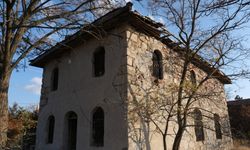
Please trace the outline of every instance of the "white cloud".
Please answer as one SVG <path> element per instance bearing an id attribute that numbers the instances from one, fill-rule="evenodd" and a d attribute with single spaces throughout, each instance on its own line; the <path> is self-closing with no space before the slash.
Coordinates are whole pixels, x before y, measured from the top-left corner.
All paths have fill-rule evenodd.
<path id="1" fill-rule="evenodd" d="M 38 77 L 33 77 L 30 82 L 30 84 L 29 84 L 24 87 L 25 89 L 26 90 L 32 93 L 39 95 L 41 90 L 42 78 Z"/>
<path id="2" fill-rule="evenodd" d="M 150 15 L 148 17 L 153 20 L 155 20 L 154 16 Z"/>
<path id="3" fill-rule="evenodd" d="M 128 2 L 132 2 L 132 0 L 125 0 L 126 4 Z"/>
<path id="4" fill-rule="evenodd" d="M 157 17 L 156 15 L 156 17 L 152 15 L 149 15 L 148 17 L 153 20 L 157 22 L 159 22 L 163 24 L 165 24 L 165 20 L 161 17 Z"/>
<path id="5" fill-rule="evenodd" d="M 157 19 L 160 23 L 165 24 L 165 22 L 163 18 L 161 17 L 160 17 Z"/>

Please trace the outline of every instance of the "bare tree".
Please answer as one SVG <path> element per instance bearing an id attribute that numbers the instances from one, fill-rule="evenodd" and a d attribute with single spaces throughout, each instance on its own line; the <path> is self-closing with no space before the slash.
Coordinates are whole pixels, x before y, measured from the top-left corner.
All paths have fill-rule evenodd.
<path id="1" fill-rule="evenodd" d="M 199 0 L 152 0 L 148 3 L 154 14 L 160 16 L 166 23 L 166 27 L 171 28 L 172 34 L 163 28 L 161 40 L 172 50 L 169 50 L 178 53 L 169 55 L 167 50 L 165 54 L 169 57 L 164 60 L 168 68 L 172 65 L 174 75 L 170 77 L 177 79 L 173 83 L 165 87 L 161 84 L 159 79 L 151 86 L 144 86 L 148 84 L 143 77 L 147 76 L 144 70 L 140 70 L 141 66 L 135 64 L 134 68 L 137 73 L 129 81 L 131 99 L 130 103 L 131 116 L 135 116 L 141 119 L 145 122 L 150 122 L 156 129 L 163 137 L 164 150 L 168 149 L 166 139 L 167 135 L 171 135 L 174 139 L 172 147 L 173 150 L 179 150 L 184 132 L 188 130 L 188 127 L 194 127 L 194 123 L 189 121 L 189 117 L 195 119 L 193 112 L 197 107 L 206 113 L 212 115 L 212 111 L 202 105 L 204 99 L 209 101 L 215 105 L 219 105 L 223 100 L 217 98 L 225 98 L 223 86 L 219 86 L 220 90 L 212 86 L 216 85 L 212 79 L 216 78 L 225 83 L 232 83 L 228 77 L 239 77 L 249 75 L 249 71 L 242 68 L 237 62 L 244 60 L 249 55 L 249 51 L 242 46 L 242 37 L 236 36 L 234 33 L 243 27 L 249 20 L 249 1 L 239 0 L 228 1 L 214 0 L 205 1 Z M 205 73 L 200 75 L 194 80 L 191 71 L 193 67 L 202 68 Z M 169 125 L 174 121 L 177 127 L 174 134 L 170 134 Z M 220 72 L 220 70 L 226 70 L 227 76 Z M 158 93 L 163 89 L 169 92 Z M 140 122 L 139 119 L 135 119 L 135 122 Z M 148 64 L 147 61 L 141 64 Z M 207 127 L 208 129 L 213 130 L 213 128 Z M 160 99 L 164 96 L 165 100 Z"/>
<path id="2" fill-rule="evenodd" d="M 36 0 L 2 0 L 0 6 L 0 83 L 0 149 L 6 144 L 6 136 L 8 117 L 8 96 L 9 82 L 12 71 L 16 68 L 22 66 L 22 62 L 25 62 L 24 58 L 31 57 L 42 53 L 46 49 L 52 46 L 66 36 L 75 32 L 84 25 L 88 25 L 93 19 L 120 4 L 116 2 L 108 0 Z"/>

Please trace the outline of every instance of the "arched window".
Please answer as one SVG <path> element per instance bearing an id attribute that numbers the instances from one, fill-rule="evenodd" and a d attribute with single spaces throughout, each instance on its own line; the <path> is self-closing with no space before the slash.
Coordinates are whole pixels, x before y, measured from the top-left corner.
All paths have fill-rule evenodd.
<path id="1" fill-rule="evenodd" d="M 54 68 L 52 72 L 51 79 L 51 90 L 53 91 L 57 90 L 58 86 L 58 81 L 59 73 L 59 69 L 58 68 Z"/>
<path id="2" fill-rule="evenodd" d="M 65 119 L 66 117 L 66 126 L 65 130 L 66 129 L 65 133 L 66 143 L 67 150 L 76 150 L 77 134 L 77 114 L 74 112 L 72 111 L 67 113 Z"/>
<path id="3" fill-rule="evenodd" d="M 95 77 L 98 77 L 104 75 L 105 71 L 105 49 L 103 47 L 99 47 L 101 48 L 96 49 L 93 55 L 93 71 L 95 72 L 93 72 Z"/>
<path id="4" fill-rule="evenodd" d="M 54 131 L 55 121 L 55 117 L 52 115 L 48 117 L 47 124 L 47 143 L 49 144 L 53 143 Z"/>
<path id="5" fill-rule="evenodd" d="M 222 135 L 220 122 L 220 118 L 218 114 L 214 114 L 214 123 L 216 135 L 217 140 L 218 139 L 222 139 Z"/>
<path id="6" fill-rule="evenodd" d="M 200 110 L 196 108 L 194 111 L 194 121 L 195 129 L 196 141 L 203 141 L 204 139 L 204 134 L 203 125 L 202 118 L 202 114 Z"/>
<path id="7" fill-rule="evenodd" d="M 158 79 L 163 79 L 163 65 L 162 58 L 162 54 L 159 50 L 155 50 L 153 54 L 153 76 L 157 78 Z"/>
<path id="8" fill-rule="evenodd" d="M 100 147 L 104 145 L 104 112 L 102 108 L 100 107 L 98 107 L 94 109 L 92 119 L 92 146 L 95 146 Z"/>
<path id="9" fill-rule="evenodd" d="M 195 86 L 197 85 L 196 76 L 195 72 L 192 70 L 190 72 L 190 79 L 194 87 Z"/>

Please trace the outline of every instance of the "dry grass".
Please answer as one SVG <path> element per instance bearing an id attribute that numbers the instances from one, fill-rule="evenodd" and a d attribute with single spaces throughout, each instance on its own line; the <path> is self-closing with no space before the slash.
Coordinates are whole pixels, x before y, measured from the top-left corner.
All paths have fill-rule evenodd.
<path id="1" fill-rule="evenodd" d="M 234 148 L 231 150 L 250 150 L 250 141 L 248 140 L 244 140 L 240 139 L 242 140 L 234 139 Z"/>

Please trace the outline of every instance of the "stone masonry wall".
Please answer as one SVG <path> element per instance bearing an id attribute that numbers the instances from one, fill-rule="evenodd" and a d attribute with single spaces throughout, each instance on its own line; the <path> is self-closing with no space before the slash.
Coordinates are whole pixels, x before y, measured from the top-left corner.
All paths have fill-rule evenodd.
<path id="1" fill-rule="evenodd" d="M 154 38 L 138 32 L 131 27 L 128 28 L 127 35 L 127 40 L 128 44 L 127 55 L 128 85 L 128 100 L 129 139 L 129 149 L 133 150 L 138 148 L 146 149 L 150 146 L 152 150 L 163 150 L 162 139 L 159 128 L 164 129 L 165 125 L 165 120 L 162 116 L 169 116 L 164 110 L 169 110 L 176 100 L 177 94 L 176 90 L 180 79 L 183 61 L 177 53 L 171 50 L 162 43 Z M 189 126 L 187 129 L 182 139 L 181 146 L 181 150 L 214 149 L 229 149 L 232 143 L 228 119 L 228 114 L 224 89 L 223 84 L 216 79 L 210 79 L 197 91 L 197 95 L 202 95 L 201 97 L 197 96 L 195 101 L 190 108 L 198 107 L 201 111 L 203 116 L 202 120 L 204 125 L 205 140 L 197 142 L 195 136 L 194 131 L 192 114 L 190 114 L 188 121 Z M 160 50 L 163 55 L 164 79 L 156 81 L 156 80 L 152 75 L 152 58 L 154 50 Z M 169 150 L 172 146 L 177 127 L 176 117 L 172 117 L 168 128 L 167 145 Z M 214 125 L 213 116 L 216 112 L 221 118 L 220 122 L 222 127 L 223 139 L 216 139 Z M 207 74 L 203 71 L 192 64 L 189 67 L 189 71 L 193 70 L 196 74 L 197 84 Z M 157 128 L 150 120 L 142 119 L 148 116 L 154 119 L 158 126 Z M 187 76 L 187 88 L 186 92 L 189 92 L 188 87 L 190 85 L 189 74 Z"/>

